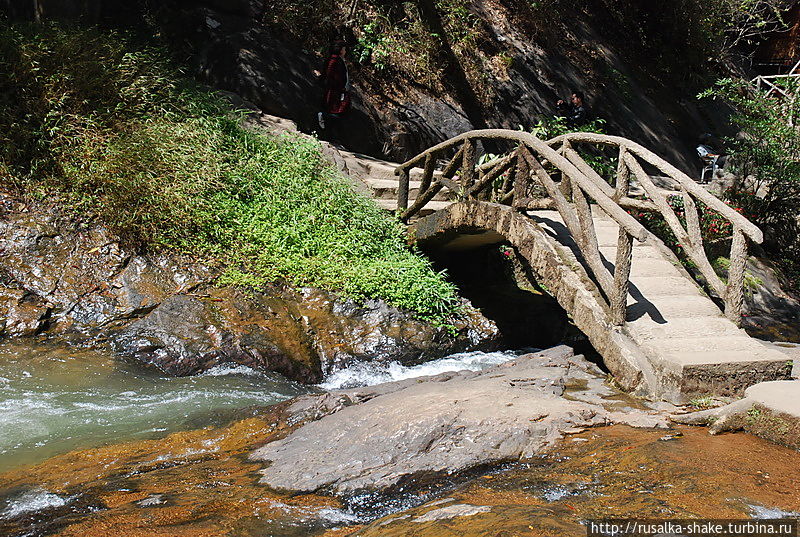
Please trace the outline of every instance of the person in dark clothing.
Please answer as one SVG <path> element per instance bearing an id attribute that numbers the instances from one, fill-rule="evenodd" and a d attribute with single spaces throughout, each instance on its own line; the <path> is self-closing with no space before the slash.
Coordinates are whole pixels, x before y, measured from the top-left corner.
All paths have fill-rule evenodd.
<path id="1" fill-rule="evenodd" d="M 320 76 L 324 87 L 322 110 L 318 114 L 318 121 L 321 128 L 325 130 L 325 119 L 339 118 L 349 110 L 351 102 L 349 94 L 350 88 L 349 75 L 344 59 L 346 52 L 346 43 L 342 41 L 336 41 L 331 48 L 330 54 L 325 63 L 324 68 Z"/>
<path id="2" fill-rule="evenodd" d="M 573 91 L 568 103 L 563 99 L 556 102 L 557 110 L 557 116 L 566 118 L 566 126 L 573 129 L 585 124 L 588 120 L 588 109 L 584 101 L 584 94 L 580 91 Z"/>

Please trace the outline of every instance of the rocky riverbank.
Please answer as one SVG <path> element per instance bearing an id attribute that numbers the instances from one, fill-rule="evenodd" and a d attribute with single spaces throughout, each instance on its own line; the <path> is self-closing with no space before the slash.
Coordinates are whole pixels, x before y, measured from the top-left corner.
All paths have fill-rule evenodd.
<path id="1" fill-rule="evenodd" d="M 495 348 L 499 336 L 495 325 L 466 304 L 463 316 L 452 321 L 453 327 L 435 326 L 377 300 L 357 303 L 317 289 L 276 286 L 256 292 L 216 285 L 217 268 L 194 258 L 169 254 L 145 254 L 126 247 L 102 225 L 66 216 L 53 206 L 26 206 L 7 195 L 0 198 L 0 337 L 50 336 L 84 344 L 108 343 L 118 355 L 151 365 L 174 376 L 199 373 L 219 363 L 232 362 L 280 373 L 295 381 L 319 382 L 325 373 L 358 360 L 394 360 L 412 364 L 466 350 Z"/>

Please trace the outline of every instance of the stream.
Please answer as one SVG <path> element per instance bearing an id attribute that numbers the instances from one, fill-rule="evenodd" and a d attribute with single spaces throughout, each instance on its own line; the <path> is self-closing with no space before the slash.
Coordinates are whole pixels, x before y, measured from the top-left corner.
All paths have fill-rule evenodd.
<path id="1" fill-rule="evenodd" d="M 6 342 L 0 344 L 0 472 L 25 464 L 32 464 L 69 451 L 134 440 L 160 438 L 170 433 L 226 423 L 240 409 L 253 406 L 265 407 L 311 391 L 362 386 L 461 369 L 479 370 L 512 359 L 515 353 L 465 353 L 411 367 L 395 363 L 359 363 L 330 375 L 318 388 L 306 386 L 288 380 L 278 374 L 267 374 L 242 366 L 231 365 L 217 366 L 198 376 L 184 377 L 167 377 L 139 365 L 117 360 L 105 351 L 41 344 Z"/>
<path id="2" fill-rule="evenodd" d="M 201 375 L 192 377 L 168 377 L 116 359 L 103 351 L 14 342 L 0 343 L 0 472 L 24 464 L 31 464 L 74 449 L 96 447 L 105 443 L 162 437 L 172 432 L 222 423 L 231 411 L 253 405 L 270 405 L 307 392 L 308 388 L 275 375 L 267 375 L 242 366 L 216 367 Z"/>
<path id="3" fill-rule="evenodd" d="M 359 503 L 316 494 L 286 495 L 258 484 L 260 464 L 246 458 L 253 449 L 282 432 L 281 402 L 305 393 L 367 385 L 462 369 L 481 370 L 513 359 L 517 352 L 465 353 L 411 367 L 393 363 L 357 364 L 329 376 L 321 386 L 309 387 L 240 366 L 218 367 L 196 377 L 172 378 L 117 360 L 102 351 L 5 342 L 0 347 L 0 536 L 102 536 L 113 526 L 115 535 L 136 537 L 142 535 L 269 537 L 370 535 L 391 536 L 483 536 L 503 527 L 504 535 L 585 535 L 584 520 L 604 516 L 670 518 L 712 517 L 761 518 L 800 516 L 800 454 L 743 433 L 710 437 L 703 428 L 635 429 L 624 426 L 594 428 L 567 436 L 550 451 L 524 463 L 515 463 L 445 479 L 399 495 L 366 497 Z M 596 394 L 623 408 L 637 403 L 624 394 L 607 387 Z"/>

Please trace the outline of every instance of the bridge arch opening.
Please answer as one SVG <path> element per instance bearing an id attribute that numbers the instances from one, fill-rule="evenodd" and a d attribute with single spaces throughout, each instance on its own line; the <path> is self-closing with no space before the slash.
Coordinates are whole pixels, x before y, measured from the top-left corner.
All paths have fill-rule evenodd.
<path id="1" fill-rule="evenodd" d="M 446 271 L 449 280 L 457 286 L 461 295 L 466 298 L 488 318 L 495 322 L 501 333 L 501 345 L 506 349 L 546 348 L 561 344 L 568 345 L 605 369 L 600 356 L 583 333 L 572 322 L 569 315 L 559 304 L 545 284 L 539 280 L 514 246 L 504 237 L 495 231 L 475 230 L 462 230 L 457 234 L 420 244 L 422 250 L 432 261 L 436 269 Z"/>

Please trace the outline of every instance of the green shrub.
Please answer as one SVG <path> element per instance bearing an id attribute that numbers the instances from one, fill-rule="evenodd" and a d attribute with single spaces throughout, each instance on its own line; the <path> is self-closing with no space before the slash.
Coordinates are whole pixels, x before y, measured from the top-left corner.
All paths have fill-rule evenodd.
<path id="1" fill-rule="evenodd" d="M 0 30 L 0 89 L 12 95 L 0 114 L 0 185 L 26 196 L 59 196 L 64 206 L 78 214 L 95 215 L 130 244 L 149 249 L 170 249 L 202 256 L 224 268 L 221 283 L 259 286 L 278 279 L 340 291 L 353 298 L 382 298 L 399 307 L 436 318 L 454 311 L 455 289 L 433 270 L 428 261 L 407 247 L 401 225 L 352 188 L 350 183 L 322 161 L 317 142 L 297 137 L 275 137 L 242 129 L 241 118 L 211 93 L 199 89 L 176 73 L 158 47 L 136 44 L 128 36 L 52 26 L 14 27 Z"/>
<path id="2" fill-rule="evenodd" d="M 800 215 L 800 131 L 796 126 L 800 113 L 800 100 L 768 97 L 757 91 L 745 80 L 724 79 L 700 96 L 722 98 L 735 105 L 736 112 L 731 118 L 735 127 L 741 131 L 739 135 L 726 140 L 731 159 L 731 168 L 738 179 L 725 193 L 726 200 L 765 231 L 767 253 L 778 262 L 791 281 L 791 285 L 796 289 L 800 283 L 800 247 L 798 215 Z M 800 87 L 792 83 L 784 89 L 790 94 L 800 95 Z"/>

